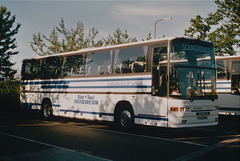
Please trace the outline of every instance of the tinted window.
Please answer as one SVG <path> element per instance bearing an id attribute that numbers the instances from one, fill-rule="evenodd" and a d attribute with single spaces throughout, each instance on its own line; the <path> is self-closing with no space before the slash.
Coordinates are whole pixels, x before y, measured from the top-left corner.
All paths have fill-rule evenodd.
<path id="1" fill-rule="evenodd" d="M 87 54 L 86 61 L 86 75 L 107 75 L 112 73 L 111 70 L 111 61 L 110 52 L 108 51 L 103 51 L 101 52 L 91 53 Z"/>
<path id="2" fill-rule="evenodd" d="M 42 63 L 42 78 L 44 79 L 55 78 L 59 78 L 61 74 L 60 61 L 60 57 L 49 57 L 45 59 L 44 59 Z"/>
<path id="3" fill-rule="evenodd" d="M 34 60 L 32 63 L 32 74 L 33 78 L 39 79 L 41 75 L 41 60 Z"/>
<path id="4" fill-rule="evenodd" d="M 171 47 L 170 60 L 171 66 L 179 66 L 198 67 L 204 67 L 215 68 L 214 57 L 214 51 L 212 46 L 205 46 L 201 44 L 191 44 L 177 43 L 173 43 Z"/>
<path id="5" fill-rule="evenodd" d="M 217 60 L 217 73 L 218 79 L 227 79 L 227 75 L 229 72 L 227 65 L 227 60 Z"/>
<path id="6" fill-rule="evenodd" d="M 233 60 L 232 65 L 232 74 L 240 74 L 240 62 L 239 61 L 235 62 Z"/>
<path id="7" fill-rule="evenodd" d="M 64 58 L 63 61 L 63 76 L 77 76 L 81 75 L 79 76 L 85 75 L 85 71 L 84 60 L 85 55 L 76 55 L 72 56 L 69 56 Z"/>
<path id="8" fill-rule="evenodd" d="M 171 47 L 170 56 L 169 83 L 169 90 L 170 96 L 193 100 L 194 99 L 213 99 L 217 98 L 216 87 L 216 80 L 214 52 L 213 45 L 209 43 L 196 40 L 177 39 L 172 41 Z"/>
<path id="9" fill-rule="evenodd" d="M 23 61 L 22 72 L 22 78 L 23 80 L 30 79 L 31 79 L 31 71 L 32 65 L 30 61 Z"/>
<path id="10" fill-rule="evenodd" d="M 114 74 L 134 73 L 146 72 L 146 61 L 147 51 L 147 47 L 139 46 L 141 47 L 134 47 L 130 48 L 113 50 L 112 49 L 111 54 L 113 61 L 113 70 Z"/>
<path id="11" fill-rule="evenodd" d="M 240 63 L 239 61 L 237 62 L 232 62 L 232 87 L 231 91 L 233 95 L 234 94 L 240 95 Z"/>
<path id="12" fill-rule="evenodd" d="M 25 60 L 23 63 L 22 74 L 22 78 L 23 80 L 26 79 L 24 80 L 29 79 L 38 79 L 40 78 L 41 66 L 41 60 Z"/>

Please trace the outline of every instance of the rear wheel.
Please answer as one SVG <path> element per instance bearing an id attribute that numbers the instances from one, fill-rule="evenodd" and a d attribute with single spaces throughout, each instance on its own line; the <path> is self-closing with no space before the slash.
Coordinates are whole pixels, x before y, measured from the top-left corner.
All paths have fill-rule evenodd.
<path id="1" fill-rule="evenodd" d="M 51 101 L 49 100 L 44 100 L 42 104 L 42 115 L 43 119 L 51 119 L 53 117 L 53 113 Z"/>
<path id="2" fill-rule="evenodd" d="M 117 111 L 115 115 L 115 123 L 116 123 L 118 127 L 125 129 L 128 129 L 133 126 L 134 122 L 134 116 L 132 108 L 127 104 L 123 104 Z"/>

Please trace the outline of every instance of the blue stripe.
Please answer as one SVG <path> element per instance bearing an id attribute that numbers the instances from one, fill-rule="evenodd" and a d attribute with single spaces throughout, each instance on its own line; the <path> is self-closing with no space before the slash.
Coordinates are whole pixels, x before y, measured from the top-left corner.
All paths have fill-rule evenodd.
<path id="1" fill-rule="evenodd" d="M 231 84 L 231 82 L 217 82 L 217 84 Z"/>
<path id="2" fill-rule="evenodd" d="M 54 84 L 67 84 L 70 82 L 64 81 L 37 81 L 33 82 L 21 82 L 22 85 L 39 85 Z"/>
<path id="3" fill-rule="evenodd" d="M 228 85 L 232 83 L 230 82 L 216 82 L 216 84 L 223 84 Z M 210 84 L 212 83 L 210 82 L 201 83 L 204 85 L 205 83 L 205 85 Z"/>
<path id="4" fill-rule="evenodd" d="M 60 112 L 66 112 L 79 113 L 91 114 L 98 115 L 110 116 L 114 116 L 114 114 L 109 113 L 95 112 L 83 111 L 69 110 L 60 109 Z"/>
<path id="5" fill-rule="evenodd" d="M 152 80 L 152 78 L 126 78 L 116 79 L 112 78 L 114 79 L 95 79 L 79 80 L 75 80 L 59 81 L 43 81 L 27 82 L 21 82 L 23 86 L 24 85 L 39 85 L 54 84 L 69 84 L 71 82 L 97 82 L 112 81 L 127 81 L 142 80 Z"/>
<path id="6" fill-rule="evenodd" d="M 53 107 L 61 107 L 61 105 L 56 104 L 52 104 Z"/>
<path id="7" fill-rule="evenodd" d="M 229 87 L 222 87 L 220 88 L 216 88 L 219 89 L 232 89 Z"/>
<path id="8" fill-rule="evenodd" d="M 151 86 L 146 86 L 148 85 L 144 86 L 71 86 L 68 88 L 151 88 Z"/>
<path id="9" fill-rule="evenodd" d="M 46 86 L 42 86 L 40 87 L 44 89 L 53 88 L 61 88 L 59 89 L 63 88 L 66 89 L 64 88 L 69 88 L 69 86 L 67 85 L 44 85 Z"/>
<path id="10" fill-rule="evenodd" d="M 168 119 L 166 118 L 157 117 L 147 116 L 141 116 L 138 115 L 134 117 L 140 119 L 144 119 L 157 120 L 168 121 Z"/>
<path id="11" fill-rule="evenodd" d="M 68 110 L 60 109 L 61 112 L 66 112 L 81 113 L 90 114 L 99 115 L 110 116 L 114 116 L 114 114 L 110 113 L 95 112 L 85 111 L 70 110 Z M 135 115 L 134 117 L 139 119 L 143 119 L 156 120 L 168 121 L 168 119 L 166 118 L 157 117 L 147 116 L 141 116 Z"/>
<path id="12" fill-rule="evenodd" d="M 71 80 L 67 82 L 96 82 L 111 81 L 127 81 L 142 80 L 152 80 L 152 78 L 123 78 L 119 79 L 95 79 L 91 80 L 93 79 L 87 80 Z"/>
<path id="13" fill-rule="evenodd" d="M 147 85 L 143 86 L 74 86 L 62 85 L 58 85 L 50 86 L 52 85 L 48 85 L 46 86 L 42 86 L 40 87 L 44 89 L 55 88 L 60 88 L 58 89 L 65 88 L 63 89 L 70 88 L 82 88 L 80 89 L 86 88 L 84 89 L 88 88 L 92 88 L 90 89 L 94 88 L 96 89 L 96 88 L 100 89 L 98 88 L 150 88 L 152 87 Z"/>
<path id="14" fill-rule="evenodd" d="M 26 106 L 27 106 L 30 110 L 31 106 L 36 105 L 41 106 L 43 104 L 39 103 L 21 103 Z M 52 104 L 53 107 L 61 107 L 61 105 L 56 104 Z"/>

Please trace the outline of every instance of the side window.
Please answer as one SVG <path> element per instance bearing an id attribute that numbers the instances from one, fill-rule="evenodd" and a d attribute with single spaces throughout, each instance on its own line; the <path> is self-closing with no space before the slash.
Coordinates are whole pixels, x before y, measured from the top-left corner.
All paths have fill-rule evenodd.
<path id="1" fill-rule="evenodd" d="M 41 60 L 33 60 L 32 65 L 32 75 L 34 79 L 39 79 L 41 76 Z"/>
<path id="2" fill-rule="evenodd" d="M 82 55 L 78 55 L 68 56 L 63 58 L 63 76 L 81 76 L 85 75 L 86 72 L 85 71 L 84 60 L 85 54 L 80 54 Z"/>
<path id="3" fill-rule="evenodd" d="M 151 72 L 151 64 L 146 62 L 147 57 L 150 57 L 153 48 L 149 49 L 148 50 L 148 46 L 142 46 L 138 47 L 134 47 L 121 49 L 108 50 L 84 54 L 79 55 L 67 56 L 63 58 L 63 62 L 62 75 L 65 76 L 83 76 L 100 75 L 119 74 L 132 73 L 136 73 Z M 148 68 L 147 65 L 148 64 Z"/>
<path id="4" fill-rule="evenodd" d="M 24 80 L 31 79 L 32 63 L 29 61 L 23 61 L 22 70 L 22 79 Z"/>
<path id="5" fill-rule="evenodd" d="M 41 60 L 27 60 L 26 62 L 26 59 L 23 63 L 22 72 L 22 79 L 25 80 L 39 79 L 40 78 L 41 66 Z"/>
<path id="6" fill-rule="evenodd" d="M 239 61 L 235 62 L 233 60 L 232 65 L 232 78 L 231 93 L 233 94 L 240 95 L 240 63 Z"/>
<path id="7" fill-rule="evenodd" d="M 230 73 L 229 70 L 227 66 L 227 60 L 217 60 L 217 75 L 218 79 L 228 79 L 229 81 L 229 77 Z"/>
<path id="8" fill-rule="evenodd" d="M 86 75 L 107 75 L 112 73 L 111 66 L 111 59 L 110 52 L 108 51 L 99 51 L 101 52 L 89 53 L 87 54 L 86 61 Z"/>
<path id="9" fill-rule="evenodd" d="M 161 47 L 159 48 L 155 48 L 154 51 L 153 65 L 162 65 L 160 64 L 164 65 L 162 64 L 166 65 L 167 64 L 166 59 L 167 61 L 167 47 Z"/>
<path id="10" fill-rule="evenodd" d="M 109 51 L 104 51 L 100 52 L 92 53 L 78 55 L 70 56 L 65 57 L 63 61 L 63 76 L 81 76 L 100 75 L 107 75 L 112 73 L 111 66 L 111 59 Z"/>
<path id="11" fill-rule="evenodd" d="M 113 60 L 113 70 L 114 74 L 136 73 L 139 73 L 146 72 L 146 61 L 147 51 L 147 47 L 141 46 L 139 47 L 135 47 L 123 49 L 119 49 L 111 51 L 111 55 Z"/>
<path id="12" fill-rule="evenodd" d="M 45 59 L 44 59 L 42 63 L 42 71 L 41 75 L 43 79 L 58 78 L 61 76 L 60 58 L 61 57 L 49 57 Z"/>

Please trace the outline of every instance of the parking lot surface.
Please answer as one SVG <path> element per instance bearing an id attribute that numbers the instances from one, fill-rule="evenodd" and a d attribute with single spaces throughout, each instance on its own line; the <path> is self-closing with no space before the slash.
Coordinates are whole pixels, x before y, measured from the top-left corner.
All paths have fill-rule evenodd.
<path id="1" fill-rule="evenodd" d="M 135 125 L 132 129 L 125 131 L 119 130 L 113 123 L 105 122 L 81 120 L 62 118 L 56 118 L 50 121 L 45 121 L 38 118 L 22 114 L 11 116 L 0 116 L 0 161 L 6 161 L 31 160 L 44 161 L 49 160 L 53 161 L 90 160 L 117 160 L 121 161 L 146 160 L 159 160 L 163 161 L 174 160 L 172 161 L 189 160 L 199 161 L 206 160 L 229 160 L 236 161 L 240 160 L 240 140 L 239 117 L 233 116 L 220 116 L 219 126 L 191 128 L 186 128 L 174 129 Z"/>

